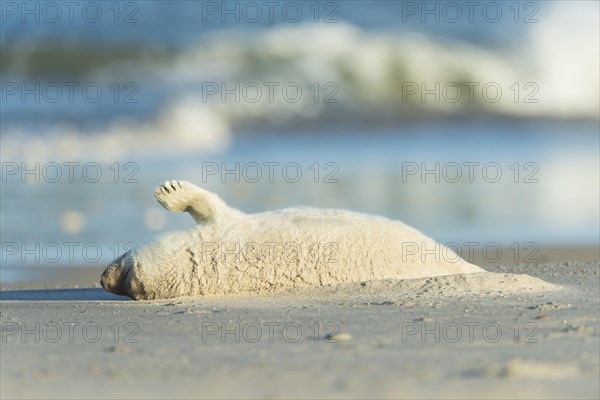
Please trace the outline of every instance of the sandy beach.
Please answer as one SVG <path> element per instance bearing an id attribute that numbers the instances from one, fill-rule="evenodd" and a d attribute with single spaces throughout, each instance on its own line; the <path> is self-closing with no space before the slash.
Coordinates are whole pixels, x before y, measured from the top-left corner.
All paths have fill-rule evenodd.
<path id="1" fill-rule="evenodd" d="M 96 284 L 82 286 L 37 283 L 5 285 L 1 292 L 2 353 L 1 358 L 2 398 L 599 398 L 598 376 L 600 372 L 599 271 L 598 262 L 569 262 L 528 266 L 486 266 L 493 274 L 474 274 L 400 281 L 379 281 L 226 297 L 184 298 L 162 301 L 134 301 L 107 293 Z M 77 270 L 79 280 L 91 279 L 99 271 Z"/>

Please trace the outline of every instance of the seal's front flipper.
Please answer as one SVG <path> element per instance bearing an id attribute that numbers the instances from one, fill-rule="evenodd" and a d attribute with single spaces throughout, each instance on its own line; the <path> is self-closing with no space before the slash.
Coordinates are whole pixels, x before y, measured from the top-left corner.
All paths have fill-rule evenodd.
<path id="1" fill-rule="evenodd" d="M 155 197 L 160 204 L 168 210 L 178 212 L 188 212 L 198 224 L 209 223 L 214 221 L 218 215 L 228 209 L 224 202 L 216 195 L 200 188 L 190 182 L 173 180 L 166 182 L 155 190 Z"/>

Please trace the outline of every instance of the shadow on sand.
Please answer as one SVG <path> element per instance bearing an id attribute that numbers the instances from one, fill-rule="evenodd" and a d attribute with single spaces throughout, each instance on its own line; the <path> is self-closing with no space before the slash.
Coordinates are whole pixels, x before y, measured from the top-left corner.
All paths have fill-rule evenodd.
<path id="1" fill-rule="evenodd" d="M 72 288 L 70 289 L 53 289 L 31 290 L 10 290 L 0 291 L 0 300 L 37 301 L 117 301 L 132 300 L 124 296 L 120 296 L 107 292 L 100 288 Z"/>

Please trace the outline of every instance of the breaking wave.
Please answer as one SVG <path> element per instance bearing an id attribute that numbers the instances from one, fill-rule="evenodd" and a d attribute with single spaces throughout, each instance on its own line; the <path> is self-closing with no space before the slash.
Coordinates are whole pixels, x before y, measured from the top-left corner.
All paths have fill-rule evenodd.
<path id="1" fill-rule="evenodd" d="M 113 64 L 93 72 L 92 80 L 107 81 L 116 75 L 152 87 L 161 101 L 140 101 L 140 107 L 146 107 L 150 116 L 142 119 L 127 119 L 119 114 L 119 104 L 114 104 L 111 116 L 90 128 L 81 124 L 46 123 L 33 126 L 22 123 L 3 125 L 2 156 L 6 159 L 74 158 L 97 153 L 99 160 L 105 154 L 112 159 L 132 154 L 149 155 L 159 152 L 191 153 L 220 151 L 229 144 L 233 132 L 283 127 L 290 129 L 308 127 L 325 131 L 336 125 L 397 125 L 431 118 L 496 116 L 514 118 L 599 119 L 599 52 L 597 11 L 557 4 L 548 11 L 541 23 L 533 25 L 519 43 L 501 48 L 484 47 L 472 43 L 413 33 L 367 31 L 352 24 L 277 26 L 263 31 L 222 30 L 209 33 L 195 44 L 170 58 Z M 36 110 L 25 110 L 33 116 Z M 598 3 L 589 4 L 597 10 Z"/>

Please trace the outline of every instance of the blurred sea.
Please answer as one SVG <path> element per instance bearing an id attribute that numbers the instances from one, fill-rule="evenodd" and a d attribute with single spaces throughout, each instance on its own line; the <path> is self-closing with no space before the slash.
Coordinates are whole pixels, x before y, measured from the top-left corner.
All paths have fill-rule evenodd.
<path id="1" fill-rule="evenodd" d="M 118 17 L 108 2 L 77 2 L 99 4 L 104 16 L 93 24 L 76 15 L 72 21 L 29 23 L 3 5 L 0 29 L 2 98 L 0 114 L 2 173 L 1 207 L 2 265 L 57 264 L 83 265 L 110 261 L 130 243 L 137 244 L 160 231 L 192 226 L 192 219 L 185 215 L 169 215 L 152 199 L 153 188 L 167 179 L 187 179 L 219 194 L 229 203 L 246 211 L 257 211 L 300 204 L 351 209 L 401 219 L 443 242 L 497 242 L 504 245 L 599 244 L 599 3 L 584 1 L 517 2 L 481 2 L 470 22 L 465 10 L 457 22 L 414 13 L 407 5 L 444 7 L 444 2 L 359 1 L 337 2 L 278 2 L 271 22 L 263 2 L 254 2 L 264 15 L 253 23 L 248 15 L 221 15 L 222 7 L 245 9 L 241 2 L 158 1 L 118 2 Z M 98 163 L 103 176 L 96 182 L 75 168 L 74 183 L 67 180 L 65 162 Z M 63 177 L 51 184 L 41 170 L 50 163 L 60 164 Z M 503 16 L 491 24 L 480 12 L 489 3 L 498 4 Z M 40 162 L 40 172 L 22 176 L 23 168 L 33 168 Z M 290 12 L 301 9 L 299 21 L 291 23 Z M 271 183 L 267 163 L 277 163 Z M 235 169 L 239 162 L 239 173 L 222 174 L 222 169 Z M 255 164 L 261 167 L 261 179 L 255 179 Z M 72 256 L 66 253 L 74 241 Z M 302 171 L 296 182 L 294 171 Z"/>

